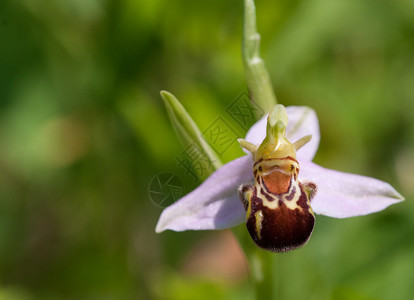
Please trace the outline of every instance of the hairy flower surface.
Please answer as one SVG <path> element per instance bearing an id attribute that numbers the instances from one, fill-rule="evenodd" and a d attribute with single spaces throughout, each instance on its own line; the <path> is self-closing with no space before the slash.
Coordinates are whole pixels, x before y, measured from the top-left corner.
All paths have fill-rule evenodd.
<path id="1" fill-rule="evenodd" d="M 315 112 L 307 107 L 292 106 L 285 108 L 278 104 L 268 118 L 264 117 L 251 127 L 244 140 L 238 140 L 246 150 L 247 155 L 233 160 L 219 168 L 198 187 L 163 211 L 156 227 L 156 232 L 167 230 L 181 231 L 190 230 L 210 230 L 228 228 L 247 221 L 247 226 L 252 237 L 259 246 L 275 252 L 284 252 L 298 247 L 306 242 L 313 230 L 313 213 L 339 218 L 344 218 L 363 215 L 379 211 L 404 199 L 390 184 L 374 178 L 327 169 L 311 162 L 318 149 L 320 138 L 318 120 Z M 281 209 L 276 203 L 283 203 L 293 211 L 307 210 L 308 214 L 291 216 L 280 212 L 271 214 L 255 211 L 254 218 L 249 229 L 249 217 L 253 216 L 248 204 L 254 203 L 252 193 L 261 187 L 265 188 L 267 194 L 279 197 L 277 202 L 270 199 L 266 206 L 275 209 Z M 292 168 L 288 170 L 286 166 L 279 163 L 275 165 L 263 165 L 266 170 L 259 179 L 253 171 L 259 160 L 264 158 L 280 160 L 290 156 L 289 164 Z M 273 233 L 279 242 L 271 241 L 268 247 L 263 235 Z M 285 226 L 286 230 L 264 232 L 270 221 L 275 229 Z M 297 195 L 294 206 L 290 201 L 294 185 Z M 293 224 L 303 223 L 308 225 L 299 228 L 295 225 L 286 227 L 289 222 Z M 287 239 L 283 244 L 278 244 L 282 238 Z M 300 230 L 303 238 L 296 238 Z M 265 199 L 265 194 L 260 194 L 261 199 Z M 294 239 L 287 233 L 295 235 Z M 240 198 L 237 192 L 240 187 Z M 306 223 L 303 218 L 307 218 Z"/>

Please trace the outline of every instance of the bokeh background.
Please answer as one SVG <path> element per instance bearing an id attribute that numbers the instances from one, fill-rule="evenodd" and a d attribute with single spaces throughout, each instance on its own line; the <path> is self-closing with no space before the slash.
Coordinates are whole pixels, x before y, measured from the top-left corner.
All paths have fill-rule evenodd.
<path id="1" fill-rule="evenodd" d="M 246 133 L 224 111 L 246 89 L 240 53 L 243 1 L 138 0 L 24 0 L 18 1 L 2 0 L 0 7 L 0 299 L 22 300 L 39 299 L 253 299 L 246 261 L 231 231 L 167 233 L 156 235 L 154 229 L 162 208 L 149 199 L 149 186 L 153 177 L 165 172 L 177 175 L 186 194 L 199 184 L 176 162 L 183 150 L 169 122 L 159 91 L 164 88 L 176 94 L 203 131 L 220 115 L 242 136 Z M 315 161 L 326 167 L 375 177 L 390 182 L 406 197 L 406 201 L 370 216 L 339 220 L 320 216 L 309 244 L 300 250 L 277 256 L 274 268 L 277 299 L 410 299 L 414 293 L 414 17 L 414 2 L 409 0 L 271 0 L 257 0 L 258 29 L 262 37 L 262 55 L 266 62 L 280 103 L 287 105 L 305 105 L 313 107 L 319 115 L 322 139 Z M 221 157 L 225 163 L 243 153 L 234 143 Z"/>

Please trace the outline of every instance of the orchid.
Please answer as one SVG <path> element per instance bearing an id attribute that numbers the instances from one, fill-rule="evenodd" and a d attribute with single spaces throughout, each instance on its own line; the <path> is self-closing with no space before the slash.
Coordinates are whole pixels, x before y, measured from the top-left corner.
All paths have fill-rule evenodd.
<path id="1" fill-rule="evenodd" d="M 286 108 L 288 121 L 284 121 L 283 137 L 289 142 L 298 142 L 293 144 L 298 150 L 296 158 L 301 171 L 297 173 L 299 182 L 316 186 L 317 191 L 311 191 L 310 199 L 311 211 L 318 214 L 336 218 L 345 218 L 364 215 L 380 211 L 392 204 L 399 202 L 404 199 L 390 184 L 374 178 L 327 169 L 312 162 L 319 146 L 320 136 L 318 121 L 315 111 L 310 108 L 301 106 L 291 106 Z M 285 117 L 279 113 L 270 113 L 268 118 L 264 117 L 254 124 L 247 133 L 245 140 L 239 140 L 242 146 L 248 149 L 247 154 L 231 161 L 219 168 L 198 187 L 163 211 L 156 227 L 156 232 L 161 232 L 168 229 L 176 231 L 193 230 L 216 230 L 236 226 L 246 220 L 246 211 L 243 205 L 243 199 L 239 199 L 238 190 L 242 184 L 253 183 L 255 179 L 253 172 L 254 160 L 254 153 L 260 146 L 269 136 L 269 126 L 273 126 Z M 313 137 L 308 143 L 309 136 Z M 278 252 L 291 249 L 287 248 Z"/>
<path id="2" fill-rule="evenodd" d="M 223 165 L 208 144 L 201 138 L 201 134 L 194 122 L 176 98 L 168 92 L 161 92 L 174 128 L 185 145 L 193 141 L 204 151 L 216 170 L 197 188 L 170 206 L 164 209 L 156 226 L 157 233 L 167 230 L 181 231 L 190 230 L 218 230 L 233 227 L 244 222 L 254 242 L 260 247 L 273 252 L 286 252 L 304 245 L 309 239 L 313 231 L 315 220 L 314 213 L 336 218 L 345 218 L 364 215 L 376 212 L 405 199 L 389 184 L 374 178 L 327 169 L 312 162 L 319 146 L 320 138 L 318 119 L 314 110 L 308 107 L 298 106 L 285 107 L 278 104 L 270 82 L 269 75 L 259 54 L 260 37 L 256 29 L 255 8 L 253 0 L 245 0 L 244 24 L 242 53 L 247 84 L 253 98 L 264 111 L 271 111 L 268 115 L 263 117 L 249 129 L 245 138 L 238 140 L 246 154 Z M 256 276 L 255 281 L 259 287 L 261 283 L 260 276 Z M 263 263 L 259 273 L 266 273 Z M 258 296 L 262 289 L 257 288 Z"/>

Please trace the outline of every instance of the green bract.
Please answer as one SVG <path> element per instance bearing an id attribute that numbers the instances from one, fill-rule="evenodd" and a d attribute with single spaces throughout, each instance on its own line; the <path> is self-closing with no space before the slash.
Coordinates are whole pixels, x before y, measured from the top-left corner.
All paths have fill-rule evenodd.
<path id="1" fill-rule="evenodd" d="M 202 134 L 197 126 L 191 117 L 174 95 L 166 91 L 161 91 L 161 95 L 166 106 L 169 117 L 174 128 L 185 148 L 194 145 L 193 150 L 196 151 L 202 152 L 208 157 L 209 161 L 201 161 L 202 164 L 206 164 L 205 169 L 208 169 L 209 165 L 211 164 L 215 170 L 221 167 L 222 163 L 214 151 L 202 137 Z M 200 179 L 205 179 L 210 174 L 203 174 L 199 174 Z"/>

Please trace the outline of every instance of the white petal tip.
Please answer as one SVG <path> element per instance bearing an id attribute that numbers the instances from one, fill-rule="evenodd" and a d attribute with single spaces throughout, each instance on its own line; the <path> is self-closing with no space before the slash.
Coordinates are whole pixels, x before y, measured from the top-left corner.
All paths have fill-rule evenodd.
<path id="1" fill-rule="evenodd" d="M 312 200 L 311 205 L 315 213 L 336 218 L 345 218 L 370 214 L 386 209 L 390 205 L 398 203 L 404 200 L 404 197 L 400 194 L 389 184 L 383 181 L 374 178 L 327 169 L 310 162 L 303 162 L 301 172 L 302 180 L 314 182 L 318 186 L 318 190 L 314 199 Z"/>
<path id="2" fill-rule="evenodd" d="M 164 231 L 165 229 L 161 226 L 160 226 L 157 224 L 155 231 L 155 233 L 159 234 L 160 233 Z"/>
<path id="3" fill-rule="evenodd" d="M 222 229 L 232 227 L 241 223 L 245 215 L 244 209 L 237 195 L 237 189 L 239 185 L 245 182 L 249 182 L 253 176 L 252 171 L 253 164 L 251 160 L 251 156 L 247 155 L 236 159 L 226 164 L 213 173 L 209 178 L 193 191 L 166 208 L 162 212 L 155 229 L 155 233 L 160 233 L 166 230 L 180 231 L 193 230 L 209 230 Z"/>

